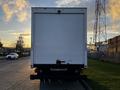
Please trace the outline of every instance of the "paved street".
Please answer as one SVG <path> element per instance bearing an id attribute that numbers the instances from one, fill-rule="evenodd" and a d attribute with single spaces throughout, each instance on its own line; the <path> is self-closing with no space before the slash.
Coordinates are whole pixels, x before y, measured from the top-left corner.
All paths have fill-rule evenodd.
<path id="1" fill-rule="evenodd" d="M 29 80 L 29 76 L 31 72 L 32 74 L 33 70 L 30 69 L 30 62 L 29 58 L 22 58 L 18 60 L 8 60 L 0 61 L 0 90 L 39 90 L 40 82 L 39 80 L 35 80 L 33 81 Z"/>
<path id="2" fill-rule="evenodd" d="M 0 60 L 0 90 L 84 90 L 80 87 L 82 86 L 77 82 L 64 82 L 60 81 L 49 83 L 46 84 L 42 82 L 40 86 L 40 81 L 38 80 L 30 80 L 29 77 L 30 74 L 34 72 L 33 71 L 30 67 L 30 58 L 28 57 L 26 58 L 22 58 L 18 60 Z"/>

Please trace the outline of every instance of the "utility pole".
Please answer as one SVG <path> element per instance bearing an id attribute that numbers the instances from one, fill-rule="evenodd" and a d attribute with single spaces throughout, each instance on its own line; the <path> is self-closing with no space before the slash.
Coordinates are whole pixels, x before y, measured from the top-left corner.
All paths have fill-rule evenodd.
<path id="1" fill-rule="evenodd" d="M 101 41 L 107 41 L 107 37 L 106 26 L 106 0 L 96 0 L 95 3 L 95 19 L 94 28 L 94 32 L 93 30 L 94 35 L 93 38 L 94 36 L 93 41 L 94 43 L 97 51 L 99 51 L 99 48 L 101 44 Z"/>

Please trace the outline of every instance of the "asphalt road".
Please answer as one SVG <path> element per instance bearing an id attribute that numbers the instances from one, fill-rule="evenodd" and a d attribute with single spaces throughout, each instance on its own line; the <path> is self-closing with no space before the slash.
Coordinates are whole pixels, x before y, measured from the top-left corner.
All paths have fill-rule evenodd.
<path id="1" fill-rule="evenodd" d="M 25 58 L 22 58 L 18 60 L 0 60 L 0 90 L 84 90 L 80 83 L 76 81 L 57 81 L 48 83 L 40 82 L 40 80 L 30 80 L 29 77 L 31 73 L 32 75 L 33 71 L 30 67 L 30 58 L 28 57 Z"/>

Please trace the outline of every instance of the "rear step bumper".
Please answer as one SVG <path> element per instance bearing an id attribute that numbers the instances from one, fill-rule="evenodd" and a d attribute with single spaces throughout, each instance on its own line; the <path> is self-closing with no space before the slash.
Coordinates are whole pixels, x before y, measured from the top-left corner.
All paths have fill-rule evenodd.
<path id="1" fill-rule="evenodd" d="M 84 65 L 83 64 L 79 65 L 71 65 L 67 64 L 69 65 L 58 64 L 50 65 L 51 64 L 46 65 L 34 64 L 34 68 L 36 68 L 35 71 L 36 74 L 30 75 L 30 79 L 32 80 L 37 79 L 77 79 L 81 78 L 81 75 L 80 75 L 83 69 L 84 69 Z"/>
<path id="2" fill-rule="evenodd" d="M 79 79 L 84 76 L 79 74 L 83 73 L 82 72 L 82 70 L 78 70 L 80 71 L 53 71 L 39 72 L 37 70 L 36 74 L 30 75 L 30 79 L 32 80 L 37 79 L 65 79 L 63 80 L 68 79 L 73 79 L 73 80 L 75 79 Z"/>

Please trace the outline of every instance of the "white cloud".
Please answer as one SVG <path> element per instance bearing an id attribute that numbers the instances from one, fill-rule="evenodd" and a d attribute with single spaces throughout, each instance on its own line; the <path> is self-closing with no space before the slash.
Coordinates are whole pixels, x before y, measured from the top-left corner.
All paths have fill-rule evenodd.
<path id="1" fill-rule="evenodd" d="M 3 4 L 2 8 L 5 14 L 5 20 L 8 21 L 12 18 L 13 14 L 13 13 L 10 9 L 8 4 Z"/>
<path id="2" fill-rule="evenodd" d="M 81 0 L 58 0 L 55 2 L 57 5 L 58 6 L 79 6 L 81 2 Z"/>
<path id="3" fill-rule="evenodd" d="M 26 8 L 27 6 L 28 8 L 28 5 L 27 0 L 16 0 L 15 5 L 18 10 L 22 10 Z"/>
<path id="4" fill-rule="evenodd" d="M 23 22 L 27 20 L 29 16 L 27 11 L 21 11 L 23 12 L 18 12 L 17 17 L 19 22 Z"/>
<path id="5" fill-rule="evenodd" d="M 4 13 L 5 21 L 9 22 L 14 16 L 16 16 L 18 21 L 21 22 L 22 22 L 26 21 L 29 17 L 28 14 L 29 16 L 27 9 L 28 11 L 29 4 L 28 0 L 1 0 L 0 2 L 1 4 L 0 5 L 2 8 Z"/>
<path id="6" fill-rule="evenodd" d="M 23 31 L 21 32 L 19 32 L 20 30 L 9 32 L 10 34 L 18 37 L 20 34 L 24 36 L 28 36 L 26 37 L 31 36 L 31 28 L 27 27 L 28 28 L 23 28 Z"/>

